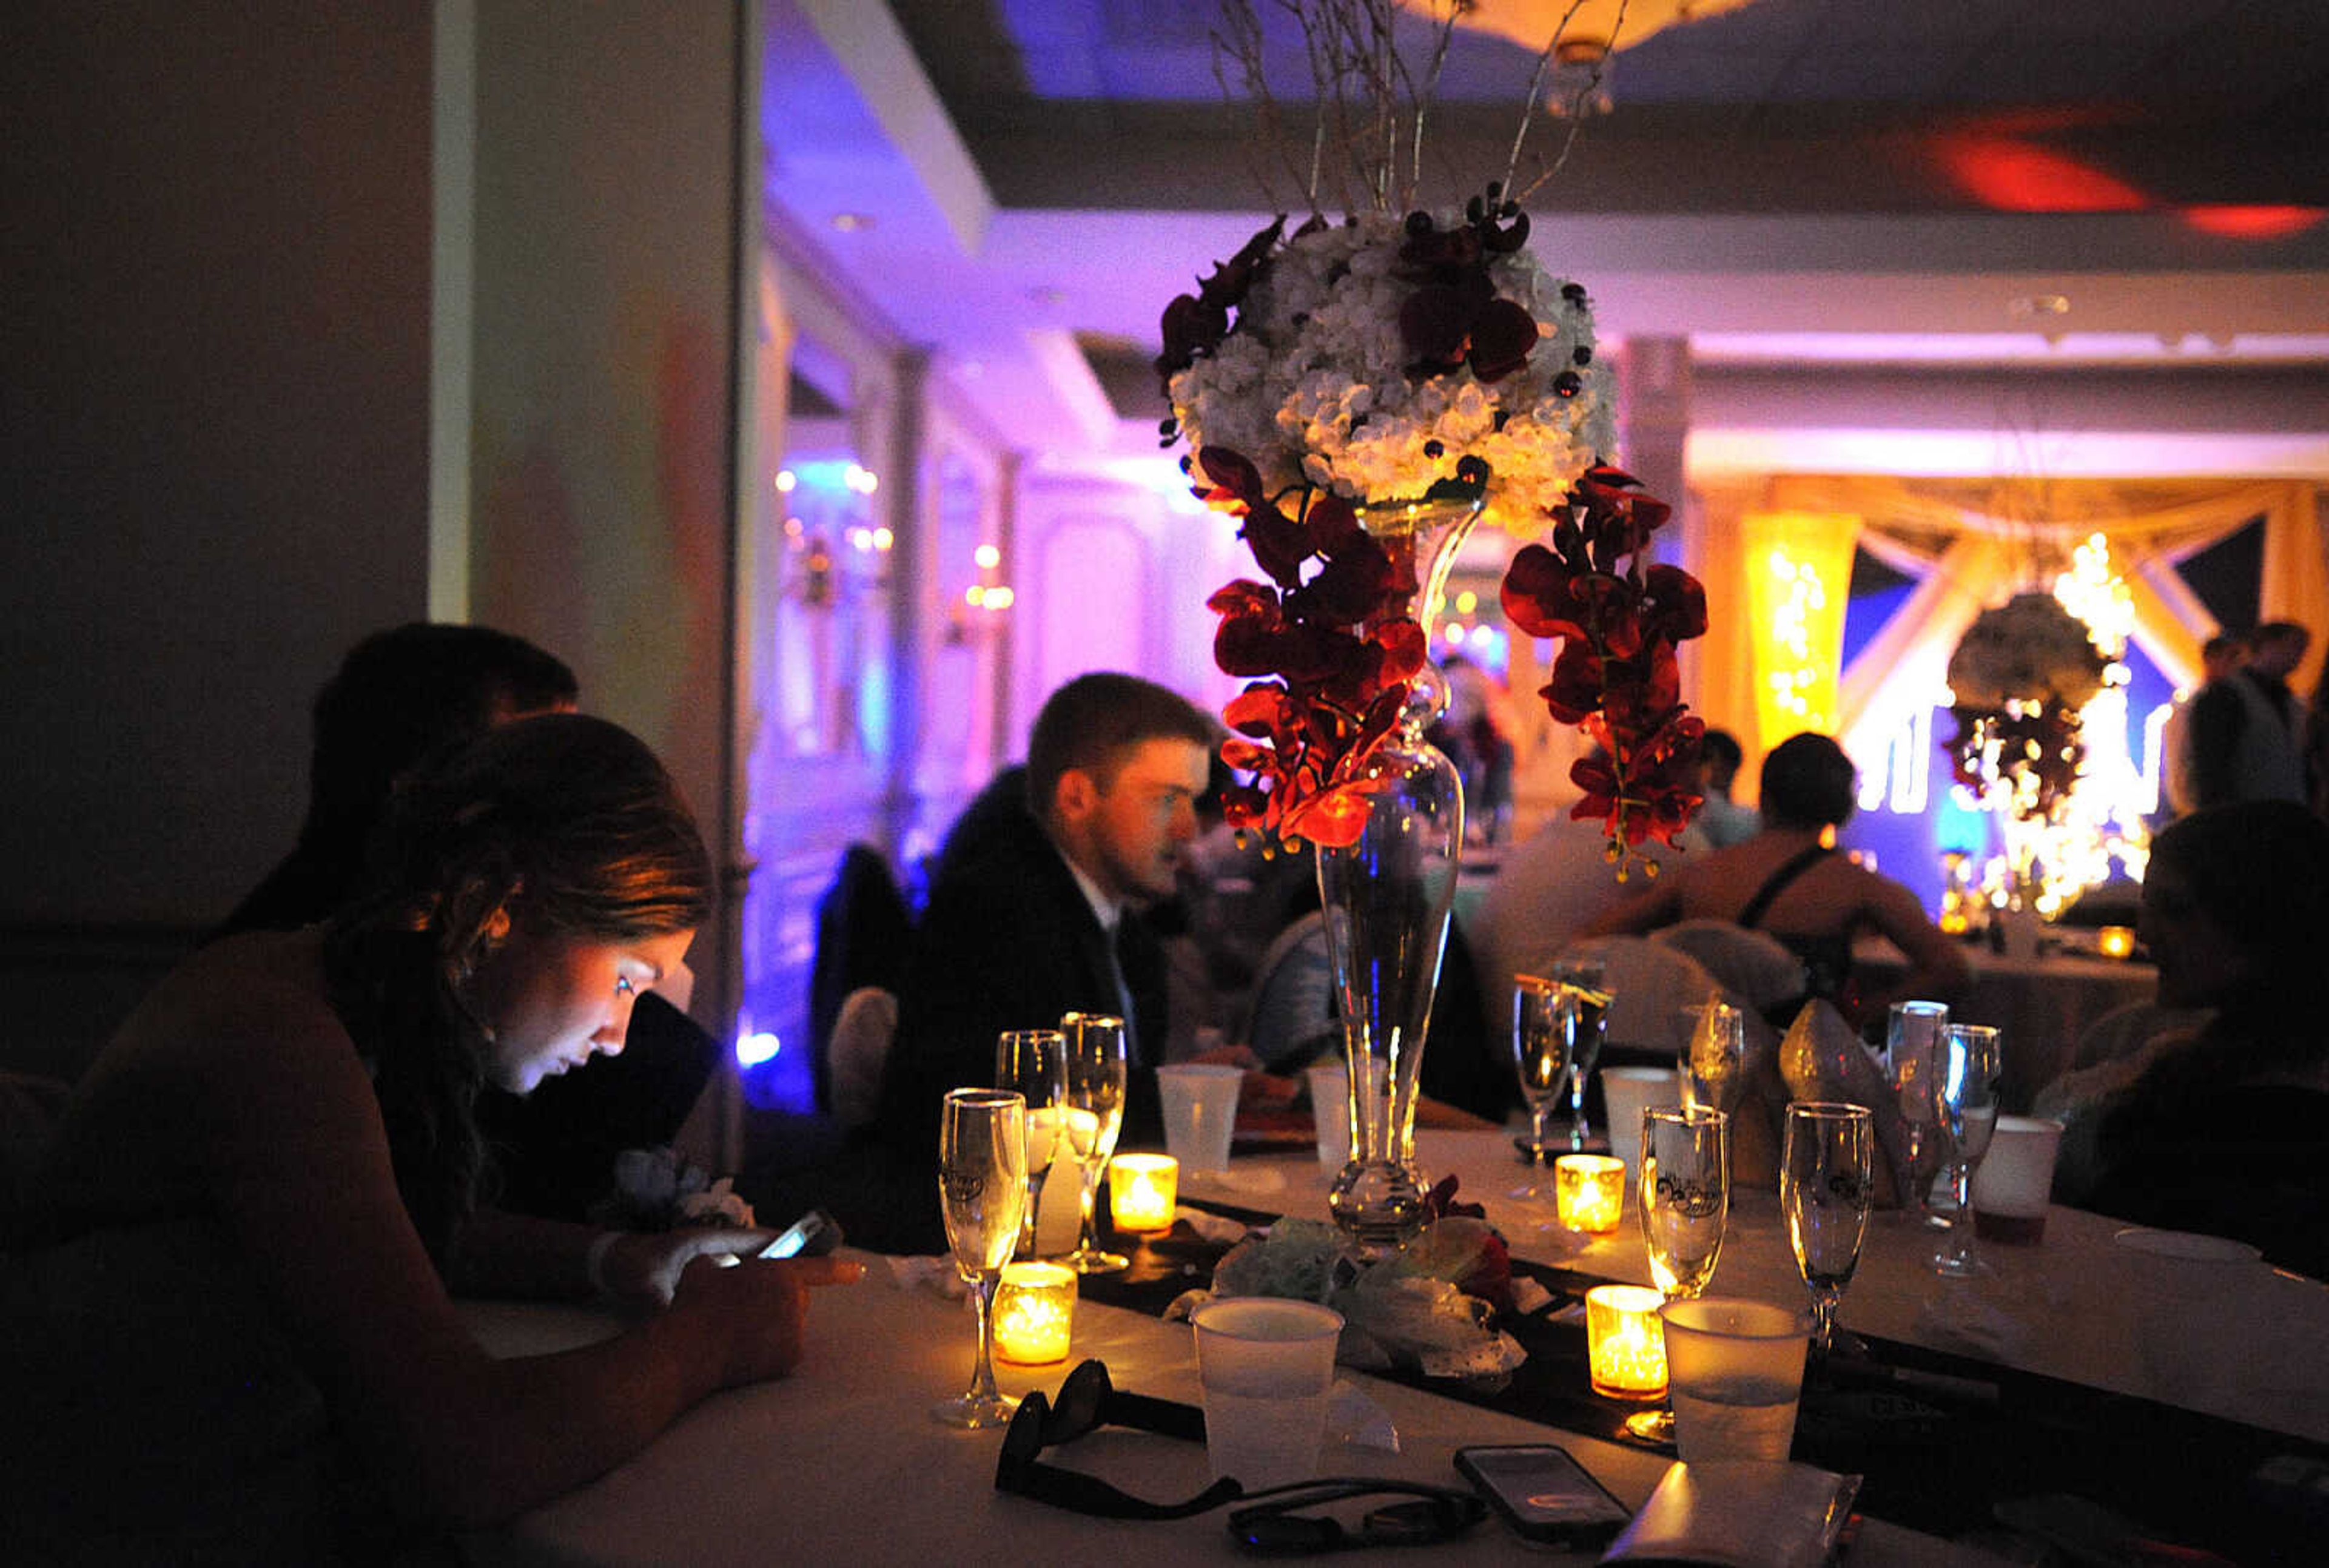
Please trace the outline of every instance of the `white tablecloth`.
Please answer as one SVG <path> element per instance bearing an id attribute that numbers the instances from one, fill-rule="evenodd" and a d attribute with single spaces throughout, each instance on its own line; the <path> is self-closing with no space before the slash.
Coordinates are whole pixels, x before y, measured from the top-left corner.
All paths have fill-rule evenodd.
<path id="1" fill-rule="evenodd" d="M 2125 1222 L 2055 1206 L 2037 1246 L 1978 1243 L 1985 1272 L 1966 1280 L 1935 1275 L 1927 1265 L 1940 1235 L 1895 1211 L 1873 1215 L 1861 1265 L 1838 1312 L 1843 1327 L 2329 1442 L 2329 1286 L 2280 1272 L 2259 1261 L 2208 1262 L 2163 1257 L 2117 1243 Z M 1530 1179 L 1505 1132 L 1423 1131 L 1417 1135 L 1419 1158 L 1430 1176 L 1457 1175 L 1459 1199 L 1482 1202 L 1519 1257 L 1611 1279 L 1646 1283 L 1649 1277 L 1630 1194 L 1619 1230 L 1602 1237 L 1576 1236 L 1553 1223 L 1551 1204 L 1509 1197 Z M 1776 1190 L 1738 1190 L 1711 1291 L 1800 1306 L 1806 1299 L 1778 1214 Z M 1234 1161 L 1227 1176 L 1186 1180 L 1188 1194 L 1325 1219 L 1326 1179 L 1312 1159 L 1279 1158 Z M 1553 1173 L 1538 1173 L 1549 1195 Z"/>
<path id="2" fill-rule="evenodd" d="M 893 1283 L 884 1260 L 872 1259 L 865 1280 L 815 1298 L 808 1358 L 792 1378 L 715 1397 L 679 1421 L 644 1452 L 596 1482 L 467 1545 L 479 1563 L 723 1564 L 993 1561 L 1241 1562 L 1217 1514 L 1174 1523 L 1102 1524 L 993 1490 L 999 1432 L 958 1432 L 936 1423 L 929 1409 L 967 1382 L 974 1333 L 966 1305 Z M 1923 1268 L 1935 1234 L 1881 1215 L 1841 1315 L 1843 1325 L 2329 1440 L 2329 1289 L 2254 1264 L 2183 1264 L 2113 1244 L 2117 1223 L 2057 1208 L 2038 1247 L 1985 1249 L 1994 1272 L 1972 1281 L 1942 1280 Z M 1351 1373 L 1347 1374 L 1397 1422 L 1400 1453 L 1330 1443 L 1321 1469 L 1455 1483 L 1452 1450 L 1464 1443 L 1557 1440 L 1630 1506 L 1644 1499 L 1666 1468 L 1656 1457 Z M 1631 1216 L 1616 1236 L 1587 1240 L 1540 1223 L 1550 1211 L 1504 1195 L 1526 1177 L 1504 1133 L 1422 1133 L 1418 1152 L 1429 1170 L 1459 1174 L 1463 1196 L 1481 1198 L 1523 1256 L 1626 1280 L 1646 1278 Z M 1194 1403 L 1200 1399 L 1188 1328 L 1086 1301 L 1078 1309 L 1073 1358 L 1103 1357 L 1118 1386 Z M 1144 1433 L 1104 1431 L 1049 1456 L 1155 1499 L 1193 1495 L 1209 1479 L 1202 1447 Z M 1803 1299 L 1770 1194 L 1740 1193 L 1713 1290 L 1787 1302 Z M 1323 1214 L 1325 1181 L 1313 1159 L 1299 1156 L 1236 1160 L 1227 1176 L 1191 1180 L 1189 1194 L 1280 1212 Z M 609 1318 L 586 1310 L 473 1302 L 465 1310 L 488 1348 L 504 1355 L 553 1351 L 613 1332 Z M 1872 1520 L 1848 1560 L 1854 1564 L 1981 1563 L 1977 1554 Z M 1493 1517 L 1462 1542 L 1432 1549 L 1432 1563 L 1510 1561 L 1522 1547 Z M 1043 1368 L 997 1367 L 1006 1393 L 1056 1389 L 1071 1363 Z"/>

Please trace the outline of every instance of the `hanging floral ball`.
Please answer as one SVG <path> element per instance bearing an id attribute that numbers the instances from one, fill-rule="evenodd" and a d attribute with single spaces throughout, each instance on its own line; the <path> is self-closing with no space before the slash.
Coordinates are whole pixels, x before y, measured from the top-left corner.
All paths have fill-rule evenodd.
<path id="1" fill-rule="evenodd" d="M 2017 593 L 2005 604 L 1981 612 L 1950 657 L 1946 675 L 1957 708 L 2003 711 L 2011 704 L 2060 704 L 2074 711 L 2082 707 L 2100 689 L 2107 661 L 2094 644 L 2088 627 L 2047 592 Z"/>

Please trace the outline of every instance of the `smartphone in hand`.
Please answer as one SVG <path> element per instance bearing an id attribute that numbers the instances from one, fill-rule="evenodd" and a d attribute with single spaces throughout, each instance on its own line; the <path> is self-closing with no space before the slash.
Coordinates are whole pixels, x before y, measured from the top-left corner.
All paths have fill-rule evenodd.
<path id="1" fill-rule="evenodd" d="M 1564 1450 L 1553 1444 L 1474 1445 L 1457 1450 L 1455 1467 L 1521 1536 L 1528 1540 L 1584 1546 L 1601 1544 L 1613 1538 L 1632 1515 Z"/>
<path id="2" fill-rule="evenodd" d="M 757 1256 L 762 1259 L 784 1259 L 797 1256 L 814 1257 L 828 1255 L 841 1244 L 842 1232 L 838 1223 L 822 1209 L 811 1209 L 773 1240 Z"/>

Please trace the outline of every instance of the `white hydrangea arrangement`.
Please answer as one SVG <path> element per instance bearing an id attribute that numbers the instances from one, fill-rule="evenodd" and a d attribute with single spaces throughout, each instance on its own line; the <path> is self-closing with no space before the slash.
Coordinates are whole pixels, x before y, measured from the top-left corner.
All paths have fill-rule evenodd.
<path id="1" fill-rule="evenodd" d="M 2101 687 L 2106 664 L 2087 627 L 2050 593 L 2033 591 L 2016 594 L 2006 604 L 1982 611 L 1951 656 L 1946 676 L 1957 708 L 1971 710 L 2004 710 L 2015 703 L 2041 706 L 2055 703 L 2074 712 L 2083 707 Z"/>
<path id="2" fill-rule="evenodd" d="M 1608 365 L 1595 358 L 1593 317 L 1583 288 L 1552 277 L 1523 246 L 1485 258 L 1495 298 L 1519 306 L 1535 322 L 1538 338 L 1516 370 L 1487 381 L 1471 365 L 1422 370 L 1401 319 L 1419 285 L 1402 253 L 1413 238 L 1415 220 L 1374 212 L 1341 223 L 1307 225 L 1261 256 L 1231 328 L 1214 348 L 1169 376 L 1168 397 L 1190 451 L 1225 448 L 1252 461 L 1270 493 L 1307 483 L 1362 504 L 1409 500 L 1457 476 L 1460 460 L 1477 458 L 1488 472 L 1482 519 L 1523 539 L 1540 532 L 1598 453 L 1614 449 L 1614 389 Z M 1465 218 L 1441 213 L 1435 227 L 1451 232 Z"/>

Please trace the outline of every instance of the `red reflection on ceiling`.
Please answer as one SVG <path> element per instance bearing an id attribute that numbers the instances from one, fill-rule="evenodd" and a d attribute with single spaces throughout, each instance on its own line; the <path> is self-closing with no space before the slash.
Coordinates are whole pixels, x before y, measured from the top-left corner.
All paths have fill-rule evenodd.
<path id="1" fill-rule="evenodd" d="M 2183 212 L 2183 220 L 2196 231 L 2222 238 L 2249 241 L 2275 241 L 2288 238 L 2319 225 L 2329 214 L 2324 209 L 2289 205 L 2249 205 L 2208 204 L 2187 207 Z"/>
<path id="2" fill-rule="evenodd" d="M 2083 213 L 2143 210 L 2154 204 L 2145 193 L 2104 169 L 2070 155 L 2010 136 L 1977 131 L 1944 132 L 1928 144 L 1945 175 L 1964 194 L 1994 211 L 2025 213 Z"/>

